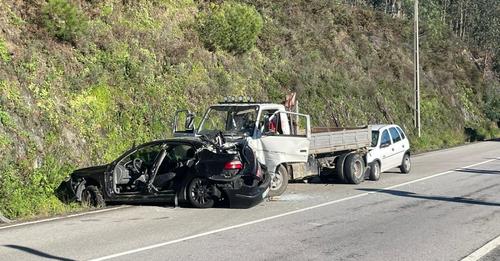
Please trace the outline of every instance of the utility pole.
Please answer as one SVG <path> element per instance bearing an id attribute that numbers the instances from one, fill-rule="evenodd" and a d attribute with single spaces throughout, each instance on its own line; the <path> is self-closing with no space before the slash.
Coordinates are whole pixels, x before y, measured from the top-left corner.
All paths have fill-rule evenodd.
<path id="1" fill-rule="evenodd" d="M 420 88 L 419 75 L 420 77 L 419 68 L 420 68 L 419 63 L 419 32 L 418 19 L 419 21 L 418 14 L 418 0 L 415 0 L 414 11 L 414 64 L 415 68 L 414 77 L 415 99 L 415 128 L 417 129 L 418 137 L 421 137 L 421 129 L 420 108 Z"/>

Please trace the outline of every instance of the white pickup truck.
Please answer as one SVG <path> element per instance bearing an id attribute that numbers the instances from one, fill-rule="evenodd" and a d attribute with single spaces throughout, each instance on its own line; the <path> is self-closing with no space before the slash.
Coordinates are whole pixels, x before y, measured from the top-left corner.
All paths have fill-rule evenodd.
<path id="1" fill-rule="evenodd" d="M 259 161 L 267 167 L 273 177 L 269 195 L 274 196 L 281 195 L 286 189 L 289 180 L 299 180 L 318 175 L 323 179 L 329 178 L 331 172 L 344 182 L 355 184 L 361 183 L 368 175 L 373 179 L 378 179 L 381 171 L 394 164 L 386 165 L 386 158 L 377 154 L 379 149 L 383 152 L 391 148 L 392 144 L 381 149 L 379 145 L 371 146 L 373 138 L 372 127 L 368 126 L 359 128 L 311 128 L 309 115 L 286 111 L 284 105 L 272 103 L 258 102 L 242 102 L 230 101 L 217 104 L 209 107 L 201 121 L 199 127 L 195 127 L 193 121 L 194 115 L 186 110 L 177 112 L 174 122 L 174 136 L 212 135 L 218 133 L 222 133 L 226 143 L 236 142 L 242 139 L 246 139 L 248 143 L 256 153 Z M 372 162 L 379 162 L 374 173 L 370 167 Z M 385 137 L 385 131 L 381 136 Z M 179 124 L 184 120 L 184 124 Z"/>

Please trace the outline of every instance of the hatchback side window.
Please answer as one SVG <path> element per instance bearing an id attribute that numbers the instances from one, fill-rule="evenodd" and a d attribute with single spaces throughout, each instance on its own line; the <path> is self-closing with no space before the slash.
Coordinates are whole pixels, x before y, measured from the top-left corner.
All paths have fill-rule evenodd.
<path id="1" fill-rule="evenodd" d="M 384 131 L 381 138 L 381 142 L 380 146 L 381 148 L 389 146 L 391 143 L 391 138 L 388 131 L 386 130 L 384 130 Z"/>
<path id="2" fill-rule="evenodd" d="M 395 143 L 401 141 L 401 137 L 399 133 L 396 128 L 392 127 L 389 130 L 392 137 L 393 143 Z"/>
<path id="3" fill-rule="evenodd" d="M 400 127 L 397 127 L 397 129 L 401 135 L 401 136 L 403 140 L 406 139 L 405 133 L 403 131 Z"/>

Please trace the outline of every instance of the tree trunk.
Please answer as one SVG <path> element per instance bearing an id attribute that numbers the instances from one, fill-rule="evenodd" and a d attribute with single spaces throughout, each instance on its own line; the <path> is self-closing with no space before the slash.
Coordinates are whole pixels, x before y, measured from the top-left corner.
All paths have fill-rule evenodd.
<path id="1" fill-rule="evenodd" d="M 463 4 L 461 1 L 460 6 L 460 21 L 458 31 L 459 33 L 458 34 L 461 39 L 463 39 L 462 34 L 463 23 L 464 13 L 463 8 Z"/>

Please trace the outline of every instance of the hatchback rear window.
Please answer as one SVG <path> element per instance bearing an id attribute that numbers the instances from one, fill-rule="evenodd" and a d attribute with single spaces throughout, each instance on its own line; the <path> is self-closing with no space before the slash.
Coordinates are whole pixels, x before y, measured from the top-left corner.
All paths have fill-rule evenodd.
<path id="1" fill-rule="evenodd" d="M 406 139 L 405 133 L 403 131 L 400 127 L 397 127 L 397 128 L 400 133 L 403 140 Z"/>
<path id="2" fill-rule="evenodd" d="M 391 127 L 389 130 L 392 137 L 393 143 L 399 142 L 401 139 L 401 137 L 399 133 L 396 129 L 397 128 Z"/>

